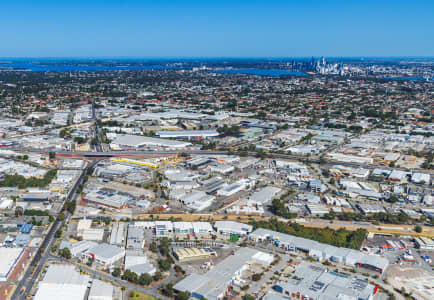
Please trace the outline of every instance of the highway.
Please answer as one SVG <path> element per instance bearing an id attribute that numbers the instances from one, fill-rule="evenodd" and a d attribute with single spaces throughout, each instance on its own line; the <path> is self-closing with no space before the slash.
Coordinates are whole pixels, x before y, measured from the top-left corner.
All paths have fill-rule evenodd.
<path id="1" fill-rule="evenodd" d="M 65 211 L 65 218 L 61 220 L 56 219 L 53 223 L 48 233 L 41 244 L 41 246 L 33 257 L 25 273 L 22 277 L 18 284 L 16 289 L 13 294 L 12 299 L 22 300 L 26 299 L 30 292 L 47 260 L 49 256 L 50 250 L 55 240 L 54 236 L 57 229 L 62 228 L 64 224 L 68 221 L 71 215 L 68 211 Z M 82 172 L 80 176 L 76 181 L 69 193 L 66 201 L 75 201 L 77 196 L 77 191 L 78 187 L 82 182 L 88 168 L 94 166 L 99 160 L 95 160 L 88 164 Z M 32 272 L 32 266 L 37 265 L 33 273 Z M 21 293 L 23 287 L 26 289 Z"/>

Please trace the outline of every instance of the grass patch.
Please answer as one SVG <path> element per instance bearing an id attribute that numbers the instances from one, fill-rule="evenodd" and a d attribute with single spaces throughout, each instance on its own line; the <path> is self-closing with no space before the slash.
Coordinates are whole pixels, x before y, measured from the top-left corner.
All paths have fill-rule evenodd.
<path id="1" fill-rule="evenodd" d="M 150 295 L 145 294 L 140 292 L 134 291 L 132 291 L 129 296 L 129 300 L 156 300 L 158 299 Z"/>

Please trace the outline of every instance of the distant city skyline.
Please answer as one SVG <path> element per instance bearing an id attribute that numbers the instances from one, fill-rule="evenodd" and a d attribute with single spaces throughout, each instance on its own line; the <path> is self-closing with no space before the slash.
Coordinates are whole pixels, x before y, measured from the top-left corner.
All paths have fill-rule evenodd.
<path id="1" fill-rule="evenodd" d="M 110 1 L 62 1 L 42 0 L 38 2 L 23 0 L 0 3 L 3 14 L 0 20 L 0 33 L 1 39 L 0 58 L 134 58 L 138 59 L 169 58 L 262 58 L 336 57 L 365 58 L 380 57 L 434 57 L 434 20 L 433 16 L 434 2 L 421 0 L 409 1 L 277 1 L 192 1 Z"/>

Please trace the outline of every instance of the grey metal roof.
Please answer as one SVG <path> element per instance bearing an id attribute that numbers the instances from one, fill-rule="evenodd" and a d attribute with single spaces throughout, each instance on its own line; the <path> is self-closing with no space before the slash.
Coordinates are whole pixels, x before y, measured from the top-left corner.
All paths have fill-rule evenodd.
<path id="1" fill-rule="evenodd" d="M 96 300 L 109 299 L 113 299 L 113 290 L 114 290 L 112 285 L 103 281 L 96 279 L 94 279 L 91 287 L 88 300 Z"/>
<path id="2" fill-rule="evenodd" d="M 44 277 L 43 282 L 62 284 L 86 285 L 87 285 L 90 280 L 90 275 L 82 275 L 77 271 L 73 265 L 59 264 L 51 264 L 47 269 L 47 271 Z"/>

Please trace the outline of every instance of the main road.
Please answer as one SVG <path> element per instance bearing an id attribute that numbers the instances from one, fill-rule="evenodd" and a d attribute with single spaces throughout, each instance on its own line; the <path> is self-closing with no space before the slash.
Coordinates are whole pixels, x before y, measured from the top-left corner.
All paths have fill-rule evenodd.
<path id="1" fill-rule="evenodd" d="M 17 287 L 14 292 L 12 299 L 26 299 L 37 279 L 49 256 L 50 250 L 55 240 L 54 236 L 57 229 L 61 229 L 65 223 L 71 216 L 69 212 L 65 209 L 65 218 L 60 220 L 56 218 L 40 246 L 29 265 L 24 275 L 18 283 Z M 82 172 L 70 191 L 65 202 L 76 200 L 78 187 L 82 182 L 88 168 L 95 166 L 98 160 L 93 160 Z M 30 267 L 32 266 L 37 266 L 34 268 Z"/>

